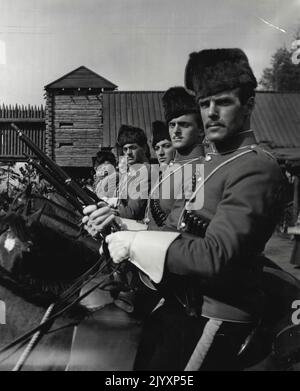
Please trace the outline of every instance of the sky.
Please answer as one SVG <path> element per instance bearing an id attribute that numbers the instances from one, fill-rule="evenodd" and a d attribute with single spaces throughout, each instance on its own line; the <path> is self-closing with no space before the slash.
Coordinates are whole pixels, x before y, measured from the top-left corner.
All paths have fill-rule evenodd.
<path id="1" fill-rule="evenodd" d="M 44 86 L 76 68 L 84 65 L 117 85 L 119 90 L 164 90 L 175 85 L 182 85 L 185 65 L 190 52 L 207 48 L 230 47 L 239 47 L 245 50 L 257 78 L 261 78 L 262 70 L 269 65 L 272 54 L 280 47 L 285 46 L 290 49 L 298 26 L 300 26 L 300 0 L 47 0 L 0 0 L 0 104 L 44 104 Z"/>

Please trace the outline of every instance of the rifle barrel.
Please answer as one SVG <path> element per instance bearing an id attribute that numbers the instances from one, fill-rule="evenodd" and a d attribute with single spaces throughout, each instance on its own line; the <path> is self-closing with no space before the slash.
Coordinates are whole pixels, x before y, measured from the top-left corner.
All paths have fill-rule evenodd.
<path id="1" fill-rule="evenodd" d="M 28 160 L 28 163 L 32 165 L 37 171 L 41 173 L 44 178 L 65 198 L 72 204 L 74 208 L 80 212 L 82 212 L 82 204 L 73 195 L 69 194 L 68 193 L 62 184 L 58 181 L 41 165 L 32 158 L 25 154 Z"/>
<path id="2" fill-rule="evenodd" d="M 92 196 L 83 189 L 60 167 L 32 142 L 30 138 L 25 135 L 13 122 L 11 126 L 17 133 L 22 142 L 37 156 L 41 163 L 40 165 L 31 158 L 31 164 L 44 175 L 46 180 L 50 182 L 64 197 L 72 203 L 75 208 L 81 211 L 85 205 L 90 205 L 97 204 L 102 201 L 95 195 Z M 110 224 L 115 231 L 121 230 L 119 224 L 114 221 Z M 83 205 L 77 200 L 79 199 L 83 204 Z"/>
<path id="3" fill-rule="evenodd" d="M 51 170 L 56 177 L 60 177 L 64 184 L 69 188 L 72 193 L 80 199 L 86 205 L 93 204 L 100 201 L 97 196 L 93 197 L 89 196 L 70 176 L 41 150 L 12 122 L 11 126 L 17 133 L 22 142 L 37 156 L 39 160 Z"/>

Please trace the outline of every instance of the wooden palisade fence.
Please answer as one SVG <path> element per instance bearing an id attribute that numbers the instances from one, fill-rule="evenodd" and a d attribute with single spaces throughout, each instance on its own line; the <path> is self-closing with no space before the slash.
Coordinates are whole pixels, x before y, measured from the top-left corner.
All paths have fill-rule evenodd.
<path id="1" fill-rule="evenodd" d="M 20 161 L 24 160 L 24 153 L 30 154 L 28 148 L 21 143 L 16 134 L 11 128 L 11 123 L 13 122 L 17 124 L 19 128 L 23 130 L 26 135 L 41 149 L 45 151 L 45 110 L 43 106 L 24 106 L 17 105 L 13 106 L 9 105 L 2 105 L 0 108 L 0 161 Z"/>

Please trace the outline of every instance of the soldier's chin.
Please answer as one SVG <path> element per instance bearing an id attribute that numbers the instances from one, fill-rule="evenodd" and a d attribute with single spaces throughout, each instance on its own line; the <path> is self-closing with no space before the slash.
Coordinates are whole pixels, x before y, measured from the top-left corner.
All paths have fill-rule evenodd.
<path id="1" fill-rule="evenodd" d="M 210 131 L 206 136 L 208 140 L 208 141 L 212 142 L 216 142 L 221 141 L 223 140 L 225 136 L 223 132 L 221 131 Z"/>
<path id="2" fill-rule="evenodd" d="M 175 140 L 172 142 L 174 147 L 177 149 L 181 149 L 186 147 L 185 142 L 182 140 Z"/>

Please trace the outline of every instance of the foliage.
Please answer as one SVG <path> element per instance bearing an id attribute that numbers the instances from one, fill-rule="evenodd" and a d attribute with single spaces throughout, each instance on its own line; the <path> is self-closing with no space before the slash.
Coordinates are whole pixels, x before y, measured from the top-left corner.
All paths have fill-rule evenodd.
<path id="1" fill-rule="evenodd" d="M 300 91 L 300 64 L 293 64 L 292 59 L 293 51 L 286 48 L 279 48 L 273 55 L 271 61 L 271 67 L 265 68 L 261 79 L 259 83 L 265 90 L 282 91 L 280 92 L 289 91 Z"/>
<path id="2" fill-rule="evenodd" d="M 31 193 L 41 195 L 47 194 L 50 190 L 50 186 L 45 181 L 40 179 L 34 168 L 33 168 L 28 164 L 26 164 L 17 171 L 15 165 L 7 165 L 0 167 L 0 180 L 2 186 L 0 190 L 0 211 L 6 211 L 13 200 L 20 192 L 24 192 L 25 190 L 30 188 Z"/>

